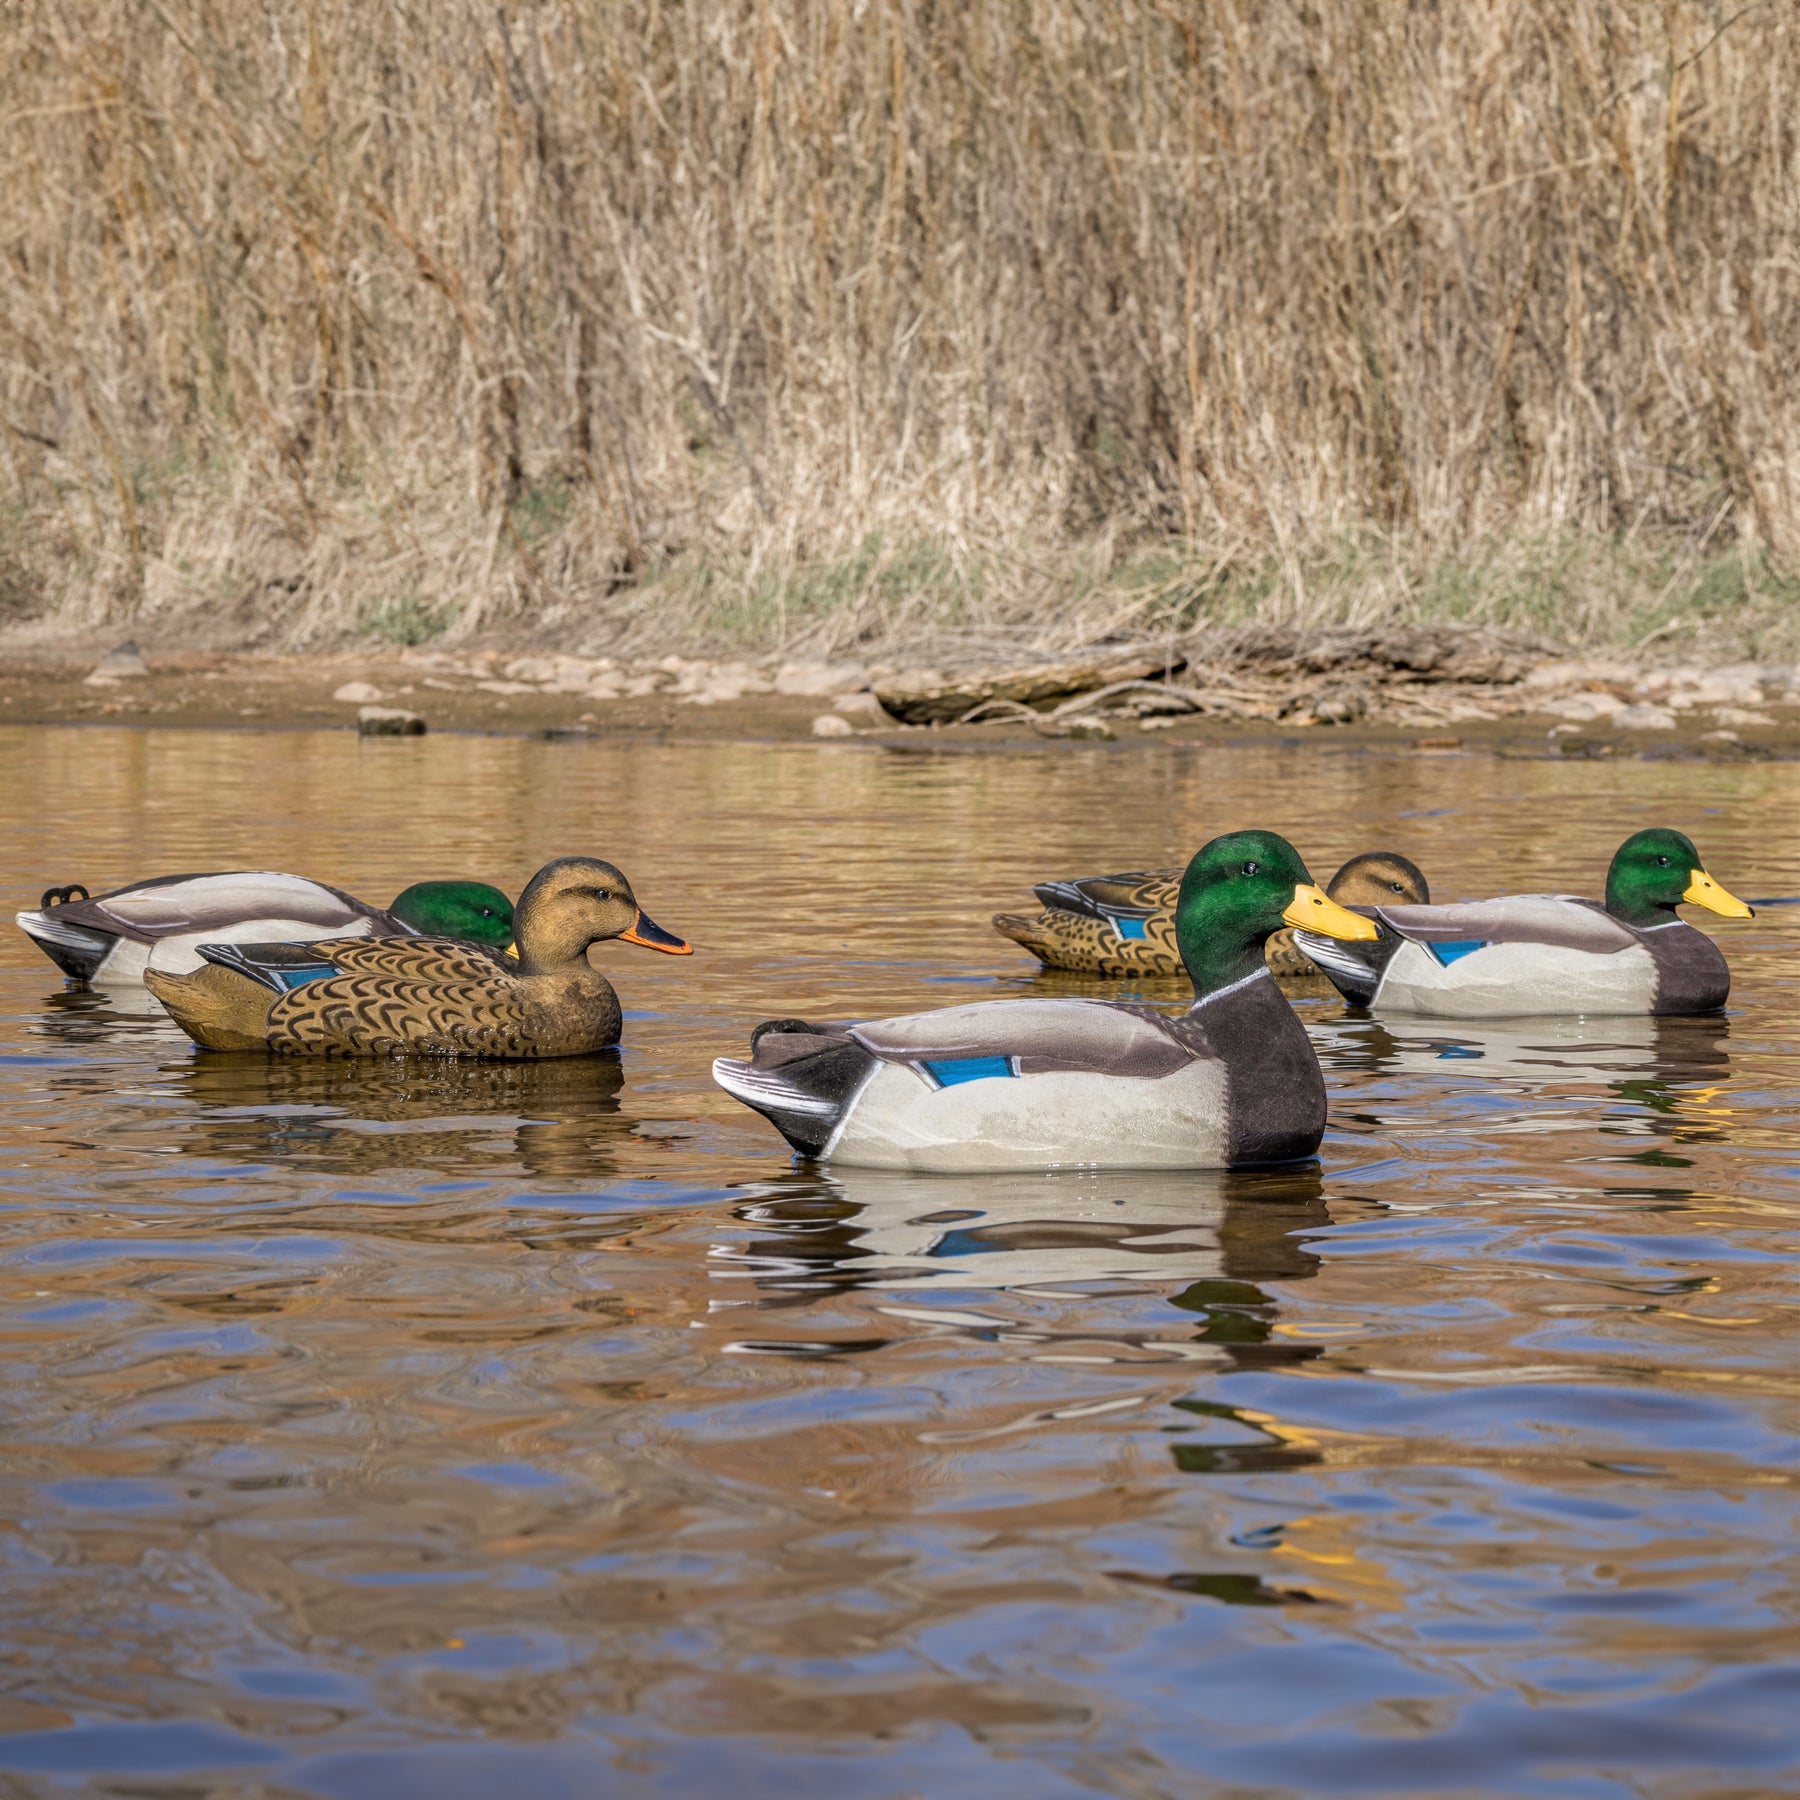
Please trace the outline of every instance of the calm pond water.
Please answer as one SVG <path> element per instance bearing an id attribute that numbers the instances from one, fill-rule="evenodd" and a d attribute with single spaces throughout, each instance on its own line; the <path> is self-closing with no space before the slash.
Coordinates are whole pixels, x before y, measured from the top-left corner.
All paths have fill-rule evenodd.
<path id="1" fill-rule="evenodd" d="M 616 859 L 657 921 L 702 946 L 690 961 L 606 948 L 628 1017 L 618 1059 L 523 1067 L 312 1066 L 197 1053 L 140 991 L 74 992 L 10 925 L 0 936 L 0 1314 L 6 1345 L 0 1547 L 0 1792 L 380 1797 L 695 1795 L 1750 1795 L 1800 1789 L 1800 1593 L 1795 1560 L 1800 1324 L 1800 905 L 1720 928 L 1737 976 L 1727 1020 L 1443 1026 L 1301 1003 L 1330 1079 L 1333 1116 L 1318 1167 L 1238 1177 L 834 1178 L 794 1168 L 772 1130 L 709 1085 L 707 1063 L 769 1014 L 856 1017 L 1026 992 L 1129 991 L 1035 970 L 985 923 L 1042 877 L 1177 861 L 1218 830 L 1262 824 L 1291 834 L 1321 878 L 1352 850 L 1392 843 L 1426 867 L 1438 897 L 1598 885 L 1615 842 L 1649 821 L 1688 829 L 1723 883 L 1748 898 L 1800 896 L 1800 768 L 1573 764 L 1299 749 L 905 755 L 876 749 L 0 729 L 7 911 L 51 884 L 205 868 L 289 867 L 384 902 L 415 877 L 467 873 L 517 885 L 554 853 Z"/>

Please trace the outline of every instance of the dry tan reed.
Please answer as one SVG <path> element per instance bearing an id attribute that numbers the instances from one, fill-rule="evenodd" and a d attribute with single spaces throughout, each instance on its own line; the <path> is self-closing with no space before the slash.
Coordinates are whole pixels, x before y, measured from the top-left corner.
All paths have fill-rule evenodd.
<path id="1" fill-rule="evenodd" d="M 1239 602 L 1301 614 L 1513 594 L 1539 563 L 1625 545 L 1636 606 L 1678 604 L 1726 552 L 1766 600 L 1800 545 L 1800 9 L 1786 0 L 695 0 L 13 0 L 0 10 L 0 442 L 0 612 L 42 634 L 139 621 L 152 631 L 296 646 L 365 631 L 543 634 L 596 644 L 703 638 L 846 644 L 958 625 L 1065 641 L 1154 612 Z M 1508 564 L 1507 583 L 1438 576 Z"/>

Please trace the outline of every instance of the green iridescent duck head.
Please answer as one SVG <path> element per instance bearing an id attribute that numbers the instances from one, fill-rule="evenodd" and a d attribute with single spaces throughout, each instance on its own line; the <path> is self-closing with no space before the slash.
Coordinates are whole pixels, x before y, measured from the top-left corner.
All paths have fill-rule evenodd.
<path id="1" fill-rule="evenodd" d="M 460 939 L 504 951 L 513 941 L 513 905 L 503 892 L 488 884 L 467 880 L 440 880 L 415 883 L 398 895 L 387 910 L 422 935 Z"/>
<path id="2" fill-rule="evenodd" d="M 1642 928 L 1669 923 L 1677 917 L 1676 908 L 1684 903 L 1700 906 L 1727 918 L 1754 917 L 1751 907 L 1719 886 L 1704 869 L 1697 850 L 1688 836 L 1668 828 L 1651 828 L 1632 835 L 1615 852 L 1608 874 L 1605 902 L 1608 911 L 1626 923 Z"/>
<path id="3" fill-rule="evenodd" d="M 1183 874 L 1177 898 L 1175 924 L 1177 943 L 1198 995 L 1204 996 L 1264 969 L 1264 945 L 1285 924 L 1345 940 L 1372 940 L 1379 934 L 1373 922 L 1341 907 L 1316 886 L 1295 848 L 1279 835 L 1268 831 L 1241 831 L 1216 837 L 1196 854 Z"/>

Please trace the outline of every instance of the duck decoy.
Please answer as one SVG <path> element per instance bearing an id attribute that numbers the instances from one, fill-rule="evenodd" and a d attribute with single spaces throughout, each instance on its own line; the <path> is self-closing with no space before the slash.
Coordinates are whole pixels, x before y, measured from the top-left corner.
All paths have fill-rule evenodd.
<path id="1" fill-rule="evenodd" d="M 1048 967 L 1112 976 L 1179 975 L 1184 970 L 1175 932 L 1174 911 L 1182 871 L 1177 868 L 1040 883 L 1034 891 L 1045 909 L 1033 917 L 1008 913 L 993 914 L 994 928 L 1031 952 Z M 1430 902 L 1427 878 L 1407 857 L 1386 849 L 1352 856 L 1327 883 L 1326 893 L 1344 907 Z M 1322 971 L 1294 945 L 1291 928 L 1270 937 L 1265 951 L 1271 971 L 1285 978 L 1318 978 Z"/>
<path id="2" fill-rule="evenodd" d="M 16 922 L 69 978 L 104 985 L 142 983 L 147 967 L 177 974 L 201 967 L 200 943 L 283 941 L 324 936 L 398 936 L 417 934 L 456 938 L 503 949 L 512 941 L 512 904 L 495 886 L 468 880 L 424 881 L 408 887 L 384 910 L 326 884 L 280 872 L 234 872 L 163 876 L 94 896 L 80 883 L 45 890 L 37 910 L 18 912 Z"/>
<path id="3" fill-rule="evenodd" d="M 516 957 L 441 936 L 342 937 L 309 943 L 202 944 L 203 967 L 187 975 L 148 970 L 145 983 L 189 1036 L 209 1050 L 266 1050 L 289 1055 L 460 1056 L 490 1060 L 526 1060 L 587 1054 L 617 1043 L 621 1024 L 620 1006 L 611 984 L 587 964 L 588 946 L 613 938 L 669 954 L 688 955 L 693 947 L 654 924 L 638 905 L 626 876 L 604 861 L 573 856 L 547 863 L 526 886 L 515 911 Z"/>
<path id="4" fill-rule="evenodd" d="M 1193 858 L 1182 877 L 1175 909 L 1175 936 L 1196 997 L 1187 1014 L 1173 1018 L 1146 1007 L 1079 998 L 998 1000 L 838 1027 L 790 1019 L 765 1022 L 753 1033 L 749 1060 L 715 1060 L 713 1077 L 726 1091 L 770 1120 L 799 1154 L 854 1165 L 945 1173 L 1042 1168 L 1218 1168 L 1293 1161 L 1314 1154 L 1325 1122 L 1324 1080 L 1305 1029 L 1268 972 L 1263 945 L 1285 923 L 1352 939 L 1373 937 L 1375 926 L 1317 890 L 1295 849 L 1275 833 L 1249 830 L 1215 838 Z"/>
<path id="5" fill-rule="evenodd" d="M 1439 906 L 1375 906 L 1370 914 L 1380 927 L 1375 940 L 1348 944 L 1299 931 L 1295 940 L 1352 1003 L 1453 1019 L 1562 1014 L 1695 1014 L 1719 1010 L 1729 996 L 1730 974 L 1725 958 L 1712 940 L 1680 918 L 1676 908 L 1689 903 L 1729 918 L 1751 918 L 1753 909 L 1712 880 L 1691 840 L 1676 830 L 1657 828 L 1636 833 L 1622 844 L 1611 861 L 1604 904 L 1578 896 L 1536 893 Z"/>

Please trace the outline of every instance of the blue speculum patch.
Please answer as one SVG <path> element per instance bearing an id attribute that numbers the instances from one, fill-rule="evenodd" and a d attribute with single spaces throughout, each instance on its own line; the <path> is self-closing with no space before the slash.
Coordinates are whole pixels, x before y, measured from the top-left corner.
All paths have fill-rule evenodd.
<path id="1" fill-rule="evenodd" d="M 1146 937 L 1146 921 L 1141 919 L 1123 918 L 1115 918 L 1113 922 L 1118 935 L 1123 939 L 1142 940 Z"/>
<path id="2" fill-rule="evenodd" d="M 335 975 L 338 971 L 328 963 L 316 966 L 282 969 L 275 971 L 285 990 L 292 991 L 313 981 Z"/>
<path id="3" fill-rule="evenodd" d="M 1488 940 L 1454 940 L 1429 944 L 1427 947 L 1442 966 L 1448 966 L 1458 960 L 1486 946 Z"/>
<path id="4" fill-rule="evenodd" d="M 927 1061 L 921 1065 L 940 1086 L 948 1086 L 970 1081 L 1014 1075 L 1015 1071 L 1009 1057 L 973 1057 Z"/>

